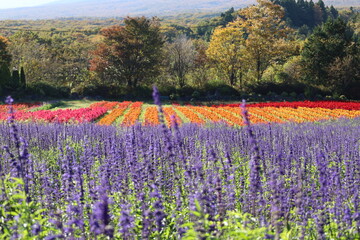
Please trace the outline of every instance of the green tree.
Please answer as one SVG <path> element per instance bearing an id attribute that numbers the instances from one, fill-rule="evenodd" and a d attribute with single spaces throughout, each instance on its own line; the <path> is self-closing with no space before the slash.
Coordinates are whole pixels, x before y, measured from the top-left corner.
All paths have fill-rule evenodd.
<path id="1" fill-rule="evenodd" d="M 4 89 L 6 85 L 7 85 L 11 78 L 11 74 L 9 69 L 11 60 L 11 56 L 8 51 L 8 44 L 9 44 L 7 39 L 1 36 L 0 37 L 0 90 Z"/>
<path id="2" fill-rule="evenodd" d="M 335 20 L 329 18 L 329 20 L 323 25 L 316 28 L 313 33 L 305 43 L 302 53 L 302 62 L 305 72 L 305 80 L 309 83 L 317 85 L 321 85 L 333 90 L 339 89 L 339 83 L 335 81 L 341 81 L 345 88 L 351 82 L 356 80 L 354 72 L 353 77 L 349 77 L 348 73 L 352 72 L 359 68 L 357 64 L 359 56 L 359 44 L 353 38 L 354 34 L 351 28 L 347 24 L 346 22 L 339 18 Z M 342 69 L 348 69 L 345 71 L 339 71 Z"/>
<path id="3" fill-rule="evenodd" d="M 23 67 L 21 67 L 20 74 L 20 85 L 22 88 L 26 88 L 26 78 L 25 71 Z"/>
<path id="4" fill-rule="evenodd" d="M 94 55 L 90 62 L 91 65 L 90 70 L 97 72 L 101 79 L 105 82 L 114 80 L 118 83 L 126 83 L 128 87 L 136 87 L 140 83 L 158 76 L 162 53 L 162 49 L 164 42 L 162 37 L 157 19 L 148 19 L 144 17 L 131 18 L 129 17 L 124 20 L 125 26 L 113 26 L 102 30 L 101 33 L 104 38 L 103 43 L 99 44 L 98 48 L 94 51 Z"/>
<path id="5" fill-rule="evenodd" d="M 88 69 L 90 42 L 83 33 L 53 33 L 35 33 L 27 31 L 20 31 L 11 36 L 10 40 L 12 44 L 8 47 L 13 57 L 12 64 L 13 67 L 22 66 L 26 71 L 26 77 L 28 84 L 44 82 L 53 86 L 62 86 L 73 87 L 83 80 L 81 78 L 83 71 Z"/>
<path id="6" fill-rule="evenodd" d="M 12 72 L 12 76 L 11 81 L 9 85 L 10 88 L 14 90 L 16 90 L 20 85 L 20 77 L 19 70 L 15 68 L 14 68 Z"/>

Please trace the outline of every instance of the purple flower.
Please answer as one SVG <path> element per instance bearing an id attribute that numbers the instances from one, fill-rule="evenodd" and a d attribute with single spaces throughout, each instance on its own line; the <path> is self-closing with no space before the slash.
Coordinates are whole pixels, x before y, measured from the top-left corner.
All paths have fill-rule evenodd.
<path id="1" fill-rule="evenodd" d="M 13 104 L 14 101 L 12 97 L 11 96 L 7 96 L 9 97 L 6 97 L 5 103 L 9 105 Z"/>
<path id="2" fill-rule="evenodd" d="M 90 226 L 91 231 L 97 235 L 103 234 L 110 237 L 113 237 L 114 230 L 110 224 L 111 218 L 110 219 L 109 204 L 109 199 L 106 193 L 107 192 L 102 192 L 100 196 L 100 200 L 94 205 L 93 212 L 91 218 L 91 228 Z"/>
<path id="3" fill-rule="evenodd" d="M 41 231 L 41 227 L 39 223 L 36 223 L 32 225 L 32 234 L 34 235 L 38 235 Z"/>
<path id="4" fill-rule="evenodd" d="M 134 226 L 134 217 L 130 215 L 129 206 L 125 205 L 123 205 L 122 208 L 121 215 L 119 223 L 120 231 L 121 232 L 123 237 L 126 238 L 130 238 L 131 236 L 131 230 Z"/>

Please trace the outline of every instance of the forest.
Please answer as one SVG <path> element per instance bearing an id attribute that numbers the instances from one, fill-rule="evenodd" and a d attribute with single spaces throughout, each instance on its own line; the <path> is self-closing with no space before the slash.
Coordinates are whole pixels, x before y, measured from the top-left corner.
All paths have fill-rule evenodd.
<path id="1" fill-rule="evenodd" d="M 258 0 L 258 4 L 241 9 L 232 8 L 220 14 L 185 14 L 174 17 L 156 18 L 137 17 L 101 18 L 70 18 L 50 20 L 0 20 L 0 94 L 4 96 L 10 94 L 17 98 L 34 100 L 44 98 L 68 98 L 93 97 L 113 99 L 151 99 L 152 85 L 157 85 L 163 97 L 170 100 L 237 100 L 244 96 L 251 96 L 252 100 L 266 96 L 278 96 L 300 98 L 327 98 L 360 99 L 360 14 L 358 8 L 345 8 L 337 9 L 332 6 L 326 6 L 322 0 L 317 2 L 300 0 Z"/>

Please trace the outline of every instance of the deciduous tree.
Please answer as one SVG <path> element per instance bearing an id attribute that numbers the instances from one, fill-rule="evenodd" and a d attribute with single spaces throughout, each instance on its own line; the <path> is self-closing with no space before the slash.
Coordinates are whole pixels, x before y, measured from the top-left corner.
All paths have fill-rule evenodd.
<path id="1" fill-rule="evenodd" d="M 196 51 L 194 46 L 191 40 L 186 37 L 186 35 L 179 35 L 174 39 L 173 43 L 167 44 L 167 52 L 169 68 L 171 74 L 175 76 L 180 87 L 184 87 L 186 82 L 186 74 L 193 68 L 195 61 L 196 55 Z"/>
<path id="2" fill-rule="evenodd" d="M 240 86 L 242 86 L 242 73 L 244 66 L 243 56 L 245 48 L 244 43 L 245 43 L 244 32 L 235 25 L 231 24 L 224 28 L 216 28 L 212 36 L 210 43 L 208 48 L 206 52 L 208 57 L 210 61 L 216 68 L 218 72 L 221 76 L 226 78 L 228 83 L 233 86 L 236 84 L 238 79 L 240 79 Z"/>
<path id="3" fill-rule="evenodd" d="M 162 54 L 162 47 L 164 43 L 163 38 L 160 33 L 160 29 L 157 19 L 149 19 L 142 17 L 132 18 L 128 17 L 124 21 L 125 26 L 113 26 L 102 30 L 101 33 L 104 38 L 104 40 L 94 52 L 94 56 L 90 62 L 91 66 L 90 70 L 96 71 L 104 81 L 111 80 L 121 83 L 126 83 L 128 87 L 135 87 L 140 83 L 155 77 L 159 74 L 159 66 Z"/>
<path id="4" fill-rule="evenodd" d="M 246 61 L 249 65 L 248 69 L 250 74 L 250 78 L 260 81 L 263 73 L 267 67 L 271 65 L 285 62 L 286 58 L 292 55 L 293 46 L 292 35 L 293 30 L 291 28 L 287 27 L 285 21 L 283 21 L 284 11 L 281 6 L 275 4 L 267 0 L 257 0 L 258 4 L 244 9 L 239 12 L 240 16 L 232 25 L 244 32 L 245 37 Z"/>
<path id="5" fill-rule="evenodd" d="M 7 38 L 0 36 L 0 90 L 3 89 L 11 78 L 10 70 L 9 69 L 11 60 L 11 56 L 8 51 L 8 43 L 9 43 Z"/>

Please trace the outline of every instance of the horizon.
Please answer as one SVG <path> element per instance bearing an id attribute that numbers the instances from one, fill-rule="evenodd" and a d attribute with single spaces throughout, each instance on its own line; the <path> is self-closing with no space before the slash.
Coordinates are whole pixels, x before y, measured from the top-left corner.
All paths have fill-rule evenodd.
<path id="1" fill-rule="evenodd" d="M 41 5 L 57 1 L 55 0 L 17 0 L 15 1 L 10 1 L 2 2 L 0 5 L 0 9 L 11 9 L 15 8 L 32 7 L 41 6 Z"/>

